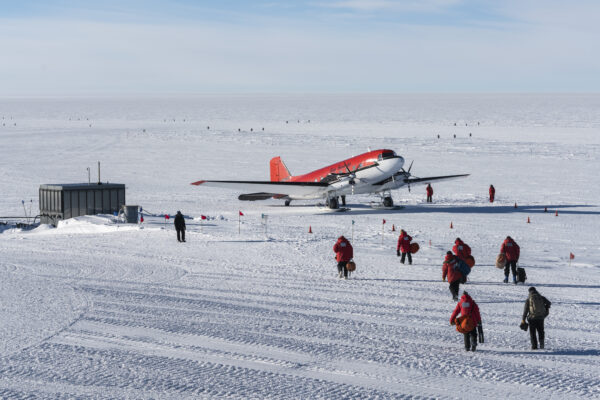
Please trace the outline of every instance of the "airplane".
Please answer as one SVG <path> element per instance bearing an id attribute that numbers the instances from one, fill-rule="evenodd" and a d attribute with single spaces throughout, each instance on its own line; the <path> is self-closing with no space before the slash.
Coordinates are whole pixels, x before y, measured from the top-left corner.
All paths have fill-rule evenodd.
<path id="1" fill-rule="evenodd" d="M 308 173 L 303 175 L 292 176 L 280 156 L 270 159 L 270 181 L 210 180 L 200 180 L 190 184 L 217 187 L 221 187 L 249 191 L 250 193 L 239 195 L 238 199 L 246 201 L 264 200 L 272 198 L 285 200 L 285 205 L 289 206 L 292 200 L 324 199 L 328 208 L 333 209 L 339 209 L 340 204 L 339 197 L 345 206 L 345 195 L 365 194 L 374 193 L 381 197 L 383 207 L 390 208 L 394 206 L 391 191 L 407 185 L 410 191 L 410 185 L 428 183 L 441 180 L 465 177 L 469 174 L 439 176 L 423 178 L 411 177 L 412 162 L 407 172 L 403 167 L 405 162 L 403 157 L 388 149 L 380 149 L 367 152 Z"/>

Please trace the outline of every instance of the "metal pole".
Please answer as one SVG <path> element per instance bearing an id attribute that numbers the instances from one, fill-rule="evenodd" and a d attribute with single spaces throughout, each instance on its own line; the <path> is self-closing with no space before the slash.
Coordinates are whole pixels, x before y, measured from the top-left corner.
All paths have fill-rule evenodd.
<path id="1" fill-rule="evenodd" d="M 98 184 L 101 184 L 100 169 L 100 161 L 98 161 Z"/>
<path id="2" fill-rule="evenodd" d="M 88 185 L 92 184 L 91 183 L 91 176 L 90 167 L 87 167 L 88 177 Z"/>
<path id="3" fill-rule="evenodd" d="M 22 203 L 24 210 L 25 217 L 27 221 L 27 223 L 29 223 L 29 219 L 26 208 L 24 202 L 24 200 L 22 200 Z"/>

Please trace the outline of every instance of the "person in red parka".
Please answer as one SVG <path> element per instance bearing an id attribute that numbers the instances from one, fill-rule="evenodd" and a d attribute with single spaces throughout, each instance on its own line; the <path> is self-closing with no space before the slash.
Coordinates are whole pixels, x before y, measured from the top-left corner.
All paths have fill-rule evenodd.
<path id="1" fill-rule="evenodd" d="M 471 255 L 471 248 L 459 238 L 456 238 L 455 243 L 455 244 L 452 249 L 453 253 L 459 258 L 464 261 L 467 257 Z"/>
<path id="2" fill-rule="evenodd" d="M 513 283 L 517 285 L 517 274 L 516 265 L 519 259 L 520 253 L 520 248 L 518 244 L 508 235 L 501 246 L 500 253 L 504 254 L 505 258 L 505 262 L 504 273 L 505 276 L 504 283 L 508 283 L 508 279 L 511 269 L 513 276 Z"/>
<path id="3" fill-rule="evenodd" d="M 430 184 L 428 184 L 426 188 L 427 200 L 427 202 L 432 202 L 433 190 Z"/>
<path id="4" fill-rule="evenodd" d="M 336 260 L 338 263 L 338 277 L 342 279 L 342 275 L 346 280 L 348 277 L 348 271 L 346 267 L 347 263 L 353 258 L 353 248 L 349 241 L 343 236 L 340 236 L 337 241 L 333 247 L 333 250 L 336 254 Z"/>
<path id="5" fill-rule="evenodd" d="M 442 278 L 444 282 L 447 277 L 449 284 L 449 289 L 453 297 L 453 300 L 458 301 L 459 285 L 463 280 L 463 276 L 461 272 L 456 268 L 456 256 L 451 253 L 453 252 L 448 251 L 444 260 L 442 268 L 443 275 Z"/>
<path id="6" fill-rule="evenodd" d="M 490 203 L 492 203 L 494 202 L 495 194 L 495 189 L 493 185 L 490 185 L 489 191 L 489 195 Z"/>
<path id="7" fill-rule="evenodd" d="M 481 328 L 481 318 L 478 305 L 475 302 L 465 290 L 461 298 L 461 299 L 457 304 L 450 318 L 450 324 L 455 326 L 457 315 L 458 317 L 459 312 L 461 316 L 468 315 L 471 317 L 475 326 L 472 331 L 463 334 L 464 336 L 465 351 L 475 351 L 477 346 L 477 330 Z"/>
<path id="8" fill-rule="evenodd" d="M 400 262 L 404 265 L 406 256 L 408 256 L 408 262 L 410 266 L 412 263 L 412 256 L 410 250 L 410 245 L 413 237 L 409 236 L 406 231 L 402 229 L 398 239 L 397 248 L 397 256 L 401 256 Z"/>

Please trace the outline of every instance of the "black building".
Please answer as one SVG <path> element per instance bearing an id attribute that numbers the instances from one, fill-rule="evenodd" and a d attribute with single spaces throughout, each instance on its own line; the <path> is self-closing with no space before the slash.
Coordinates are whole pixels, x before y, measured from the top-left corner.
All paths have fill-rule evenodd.
<path id="1" fill-rule="evenodd" d="M 93 184 L 46 184 L 40 185 L 39 193 L 40 219 L 41 223 L 57 225 L 57 221 L 83 215 L 110 214 L 120 211 L 121 207 L 125 204 L 125 184 L 106 183 L 98 184 Z"/>

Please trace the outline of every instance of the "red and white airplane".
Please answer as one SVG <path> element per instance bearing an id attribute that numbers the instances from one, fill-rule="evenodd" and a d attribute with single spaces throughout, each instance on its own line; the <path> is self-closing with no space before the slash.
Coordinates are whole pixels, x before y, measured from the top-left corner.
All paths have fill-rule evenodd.
<path id="1" fill-rule="evenodd" d="M 405 162 L 404 158 L 398 155 L 393 150 L 381 149 L 361 154 L 303 175 L 292 176 L 279 156 L 270 160 L 270 181 L 242 181 L 200 180 L 191 184 L 198 185 L 230 188 L 251 192 L 239 195 L 238 199 L 252 201 L 273 198 L 285 200 L 285 206 L 289 205 L 292 200 L 324 199 L 331 210 L 339 208 L 339 196 L 345 206 L 345 195 L 374 193 L 381 195 L 383 207 L 393 207 L 393 201 L 391 191 L 400 187 L 415 184 L 423 184 L 440 180 L 465 177 L 470 174 L 440 176 L 423 178 L 411 177 L 410 171 L 412 164 L 406 172 L 403 167 Z"/>

